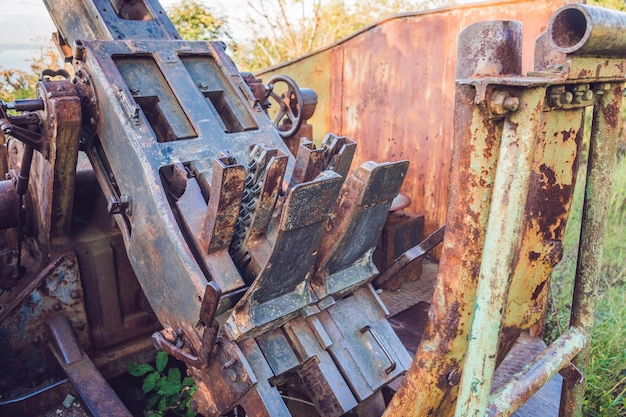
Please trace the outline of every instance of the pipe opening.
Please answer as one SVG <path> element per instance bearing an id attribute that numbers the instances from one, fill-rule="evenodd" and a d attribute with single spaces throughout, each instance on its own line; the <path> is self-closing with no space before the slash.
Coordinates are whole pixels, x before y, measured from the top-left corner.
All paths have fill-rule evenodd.
<path id="1" fill-rule="evenodd" d="M 573 8 L 569 8 L 562 11 L 555 16 L 550 29 L 550 35 L 555 45 L 560 48 L 571 48 L 579 44 L 585 37 L 587 30 L 587 19 L 585 15 L 581 10 Z"/>

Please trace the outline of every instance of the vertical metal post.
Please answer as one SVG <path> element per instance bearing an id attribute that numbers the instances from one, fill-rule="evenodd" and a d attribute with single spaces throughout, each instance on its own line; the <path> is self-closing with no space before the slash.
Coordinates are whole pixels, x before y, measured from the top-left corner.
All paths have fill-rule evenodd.
<path id="1" fill-rule="evenodd" d="M 508 116 L 504 125 L 483 254 L 471 327 L 455 415 L 464 417 L 475 416 L 484 416 L 487 408 L 495 366 L 500 332 L 516 255 L 518 251 L 532 165 L 535 137 L 540 122 L 545 93 L 545 87 L 525 89 L 520 98 L 520 109 Z"/>
<path id="2" fill-rule="evenodd" d="M 596 291 L 601 263 L 611 187 L 611 182 L 616 156 L 616 148 L 623 89 L 622 84 L 605 84 L 599 85 L 595 92 L 597 101 L 594 107 L 583 209 L 581 229 L 570 325 L 583 331 L 590 341 L 594 322 L 596 302 Z M 584 379 L 580 384 L 568 385 L 565 381 L 561 400 L 560 417 L 578 417 L 582 415 L 582 403 L 585 384 Z M 590 343 L 571 362 L 586 376 L 590 350 Z"/>

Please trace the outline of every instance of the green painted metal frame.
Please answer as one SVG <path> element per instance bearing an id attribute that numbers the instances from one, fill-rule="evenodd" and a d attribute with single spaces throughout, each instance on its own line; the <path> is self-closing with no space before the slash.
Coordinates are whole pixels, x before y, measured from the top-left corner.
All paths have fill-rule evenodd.
<path id="1" fill-rule="evenodd" d="M 424 335 L 408 373 L 384 416 L 510 416 L 558 372 L 564 377 L 560 417 L 580 416 L 595 308 L 595 294 L 602 251 L 626 66 L 623 29 L 626 25 L 626 14 L 580 5 L 566 5 L 553 14 L 547 33 L 538 39 L 536 49 L 536 71 L 524 77 L 521 73 L 521 31 L 515 22 L 484 22 L 470 26 L 461 34 L 458 45 L 457 92 L 455 111 L 455 144 L 446 237 L 436 286 Z M 522 330 L 538 335 L 544 323 L 550 272 L 562 256 L 562 237 L 571 204 L 582 140 L 584 110 L 593 107 L 583 220 L 570 329 L 492 394 L 492 380 L 498 363 Z"/>

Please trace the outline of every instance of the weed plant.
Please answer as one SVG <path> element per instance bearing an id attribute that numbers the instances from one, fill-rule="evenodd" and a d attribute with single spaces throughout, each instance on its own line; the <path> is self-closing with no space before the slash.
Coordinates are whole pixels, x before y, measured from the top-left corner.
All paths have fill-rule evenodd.
<path id="1" fill-rule="evenodd" d="M 621 155 L 617 161 L 612 183 L 612 194 L 609 210 L 602 265 L 599 278 L 596 318 L 591 345 L 591 352 L 583 405 L 583 415 L 587 417 L 626 417 L 626 304 L 623 299 L 626 292 L 626 156 Z M 576 186 L 574 200 L 564 239 L 565 252 L 562 260 L 555 268 L 552 275 L 550 300 L 546 325 L 545 338 L 548 343 L 554 340 L 568 328 L 575 270 L 582 209 L 582 197 L 584 190 L 585 164 L 581 163 Z"/>

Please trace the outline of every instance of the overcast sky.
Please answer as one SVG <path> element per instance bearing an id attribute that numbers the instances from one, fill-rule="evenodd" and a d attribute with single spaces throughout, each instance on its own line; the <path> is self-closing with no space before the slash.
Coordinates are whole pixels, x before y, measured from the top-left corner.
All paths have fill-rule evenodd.
<path id="1" fill-rule="evenodd" d="M 48 45 L 52 33 L 56 30 L 42 0 L 0 0 L 0 67 L 7 69 L 17 69 L 28 70 L 30 66 L 29 61 L 35 54 L 37 50 Z M 220 15 L 226 15 L 233 34 L 237 40 L 245 38 L 245 27 L 241 24 L 242 12 L 246 10 L 246 0 L 229 0 L 225 1 L 207 0 L 199 0 L 203 3 L 207 4 Z M 161 0 L 160 3 L 166 8 L 177 2 L 177 0 Z"/>

